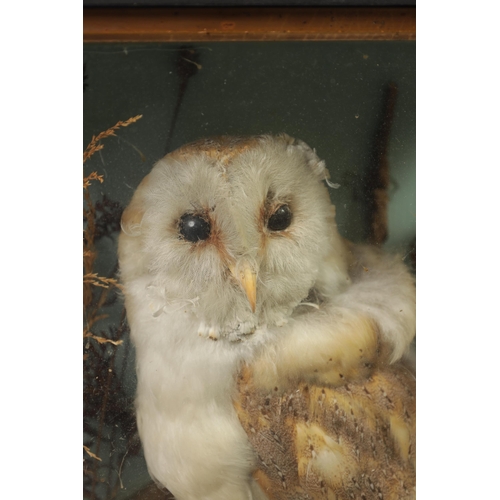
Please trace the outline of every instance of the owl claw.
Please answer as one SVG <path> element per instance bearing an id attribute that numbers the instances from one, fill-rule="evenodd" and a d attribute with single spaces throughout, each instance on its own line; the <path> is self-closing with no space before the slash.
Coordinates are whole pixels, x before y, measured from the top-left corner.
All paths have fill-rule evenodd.
<path id="1" fill-rule="evenodd" d="M 239 322 L 227 330 L 222 330 L 218 327 L 208 326 L 203 322 L 200 323 L 198 327 L 198 335 L 203 338 L 210 339 L 214 341 L 224 338 L 232 342 L 240 342 L 246 338 L 253 335 L 257 331 L 265 330 L 267 325 L 261 325 L 261 327 L 257 327 L 254 322 L 246 321 L 248 322 Z"/>
<path id="2" fill-rule="evenodd" d="M 215 341 L 219 339 L 220 335 L 220 331 L 219 328 L 211 326 L 207 326 L 204 322 L 201 322 L 198 328 L 198 335 L 203 338 L 207 338 Z"/>
<path id="3" fill-rule="evenodd" d="M 210 327 L 208 335 L 208 339 L 209 338 L 214 341 L 219 339 L 219 329 L 215 329 L 214 327 Z"/>
<path id="4" fill-rule="evenodd" d="M 207 338 L 208 336 L 209 329 L 205 324 L 204 322 L 201 322 L 198 328 L 198 334 L 200 337 Z"/>
<path id="5" fill-rule="evenodd" d="M 238 323 L 237 332 L 235 332 L 239 335 L 247 335 L 253 333 L 255 330 L 255 326 L 254 322 L 250 322 L 249 321 L 245 322 Z"/>

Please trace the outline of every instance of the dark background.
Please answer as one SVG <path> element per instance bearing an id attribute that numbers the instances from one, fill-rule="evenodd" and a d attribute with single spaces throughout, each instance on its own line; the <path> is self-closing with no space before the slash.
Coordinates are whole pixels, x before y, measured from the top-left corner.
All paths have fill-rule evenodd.
<path id="1" fill-rule="evenodd" d="M 227 134 L 241 135 L 285 132 L 306 142 L 325 160 L 337 189 L 329 188 L 341 234 L 355 241 L 364 242 L 370 236 L 366 215 L 370 209 L 366 194 L 371 182 L 370 174 L 386 111 L 386 95 L 390 84 L 397 89 L 393 115 L 389 125 L 389 134 L 386 152 L 390 174 L 387 248 L 400 251 L 402 258 L 415 254 L 415 41 L 324 41 L 319 42 L 253 42 L 84 44 L 84 125 L 83 148 L 96 135 L 119 122 L 142 113 L 141 119 L 102 141 L 103 149 L 95 153 L 84 166 L 84 176 L 94 171 L 103 176 L 104 183 L 93 182 L 89 190 L 97 215 L 96 256 L 94 270 L 99 276 L 117 277 L 116 246 L 121 212 L 127 204 L 140 181 L 165 153 L 203 136 Z M 136 434 L 133 401 L 135 389 L 134 354 L 129 341 L 121 297 L 113 290 L 99 311 L 107 316 L 96 323 L 92 332 L 107 338 L 124 340 L 122 345 L 98 344 L 90 338 L 84 345 L 85 365 L 85 394 L 84 443 L 102 459 L 100 463 L 85 456 L 85 497 L 100 499 L 146 498 L 140 491 L 151 483 Z M 98 303 L 100 288 L 93 287 L 93 304 Z"/>

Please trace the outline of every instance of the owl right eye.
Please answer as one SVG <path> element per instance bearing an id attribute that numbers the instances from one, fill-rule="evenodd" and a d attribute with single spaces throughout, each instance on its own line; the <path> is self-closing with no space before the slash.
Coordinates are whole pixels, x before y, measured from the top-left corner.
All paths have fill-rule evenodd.
<path id="1" fill-rule="evenodd" d="M 267 226 L 269 230 L 274 231 L 282 231 L 290 226 L 292 219 L 292 213 L 288 205 L 281 205 L 271 216 L 268 221 Z"/>
<path id="2" fill-rule="evenodd" d="M 195 242 L 208 239 L 210 235 L 211 229 L 210 223 L 200 215 L 189 213 L 182 215 L 179 221 L 179 232 L 185 240 L 195 243 Z"/>

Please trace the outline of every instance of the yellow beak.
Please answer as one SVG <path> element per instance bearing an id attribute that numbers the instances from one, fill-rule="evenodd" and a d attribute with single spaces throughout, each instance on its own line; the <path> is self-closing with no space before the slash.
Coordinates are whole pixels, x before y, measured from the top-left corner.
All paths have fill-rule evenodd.
<path id="1" fill-rule="evenodd" d="M 239 265 L 237 269 L 233 266 L 228 266 L 232 274 L 238 281 L 244 290 L 250 304 L 252 312 L 255 312 L 256 304 L 256 281 L 257 273 L 253 271 L 251 267 L 247 262 L 244 262 Z"/>

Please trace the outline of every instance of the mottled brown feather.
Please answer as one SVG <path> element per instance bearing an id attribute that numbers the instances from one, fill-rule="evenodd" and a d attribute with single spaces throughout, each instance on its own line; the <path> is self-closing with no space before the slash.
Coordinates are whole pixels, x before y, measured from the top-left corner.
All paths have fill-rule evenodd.
<path id="1" fill-rule="evenodd" d="M 245 367 L 239 375 L 238 384 L 239 393 L 234 405 L 241 423 L 258 457 L 258 466 L 254 473 L 254 477 L 270 500 L 318 500 L 329 499 L 346 500 L 355 499 L 398 500 L 415 498 L 415 430 L 416 418 L 415 395 L 415 377 L 404 365 L 396 365 L 375 370 L 370 378 L 334 388 L 300 384 L 293 390 L 264 392 L 255 387 L 251 368 Z"/>

